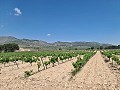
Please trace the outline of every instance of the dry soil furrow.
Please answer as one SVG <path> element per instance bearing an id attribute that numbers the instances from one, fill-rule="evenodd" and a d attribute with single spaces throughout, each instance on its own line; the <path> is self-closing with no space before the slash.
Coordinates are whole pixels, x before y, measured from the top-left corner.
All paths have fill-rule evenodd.
<path id="1" fill-rule="evenodd" d="M 38 73 L 32 76 L 27 79 L 25 79 L 21 78 L 21 75 L 19 74 L 22 74 L 24 70 L 30 69 L 30 68 L 34 70 L 36 69 L 37 71 L 37 66 L 34 65 L 34 63 L 32 67 L 27 67 L 23 69 L 23 68 L 19 70 L 15 70 L 10 73 L 11 74 L 4 76 L 6 77 L 2 76 L 1 78 L 0 84 L 1 86 L 0 85 L 0 90 L 56 90 L 56 88 L 59 84 L 59 87 L 61 82 L 63 85 L 62 81 L 68 81 L 70 74 L 69 76 L 69 71 L 70 73 L 72 68 L 73 70 L 73 67 L 71 63 L 77 59 L 75 57 L 74 60 L 66 62 L 62 64 L 58 65 L 54 67 L 52 67 L 48 69 Z M 19 75 L 20 75 L 20 77 L 15 77 Z M 2 79 L 2 77 L 4 77 L 4 79 Z"/>
<path id="2" fill-rule="evenodd" d="M 102 57 L 100 52 L 98 51 L 87 63 L 83 68 L 76 76 L 74 79 L 74 80 L 69 81 L 70 75 L 71 77 L 70 73 L 73 68 L 72 64 L 70 64 L 74 61 L 77 61 L 76 60 L 75 58 L 73 61 L 69 61 L 65 63 L 59 65 L 55 67 L 51 68 L 48 69 L 36 74 L 32 76 L 27 79 L 17 78 L 11 79 L 13 80 L 9 82 L 5 81 L 7 82 L 1 85 L 3 86 L 0 86 L 0 90 L 120 90 L 120 88 L 117 81 L 117 77 L 112 73 L 105 63 Z M 2 79 L 0 80 L 3 80 L 4 83 L 4 80 Z M 7 85 L 7 86 L 5 85 L 6 83 Z M 35 68 L 34 66 L 33 69 Z M 20 72 L 19 70 L 18 73 Z M 15 76 L 10 76 L 13 77 Z M 3 81 L 0 81 L 1 82 Z M 10 84 L 7 84 L 8 83 Z"/>
<path id="3" fill-rule="evenodd" d="M 120 87 L 118 87 L 117 79 L 113 73 L 112 74 L 109 68 L 108 68 L 103 59 L 100 52 L 98 51 L 95 56 L 88 61 L 88 62 L 79 74 L 76 76 L 75 81 L 71 82 L 74 83 L 76 83 L 71 87 L 74 87 L 75 90 L 79 89 L 86 90 L 120 90 Z"/>

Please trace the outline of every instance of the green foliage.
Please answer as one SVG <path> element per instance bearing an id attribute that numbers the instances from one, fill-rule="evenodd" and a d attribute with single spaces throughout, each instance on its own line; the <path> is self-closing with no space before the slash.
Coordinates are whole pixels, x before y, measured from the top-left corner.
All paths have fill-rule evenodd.
<path id="1" fill-rule="evenodd" d="M 113 56 L 112 59 L 113 60 L 119 65 L 120 65 L 120 60 L 117 56 Z"/>
<path id="2" fill-rule="evenodd" d="M 49 61 L 45 61 L 44 64 L 46 67 L 47 70 L 47 66 L 50 65 L 51 62 Z"/>
<path id="3" fill-rule="evenodd" d="M 65 57 L 61 56 L 59 57 L 62 62 L 63 62 L 64 58 Z"/>
<path id="4" fill-rule="evenodd" d="M 52 57 L 50 60 L 50 61 L 53 65 L 53 67 L 56 65 L 54 65 L 56 62 L 56 57 Z"/>
<path id="5" fill-rule="evenodd" d="M 109 61 L 111 57 L 112 59 L 112 61 L 114 61 L 119 65 L 120 65 L 120 61 L 119 57 L 115 56 L 118 55 L 120 55 L 120 50 L 105 50 L 107 51 L 102 51 L 101 53 L 109 58 Z"/>
<path id="6" fill-rule="evenodd" d="M 91 50 L 95 49 L 93 48 L 95 47 L 91 47 Z"/>
<path id="7" fill-rule="evenodd" d="M 76 62 L 73 62 L 72 64 L 74 68 L 74 70 L 72 72 L 72 76 L 75 76 L 81 69 L 87 62 L 95 53 L 93 52 L 89 52 L 85 54 L 83 58 L 84 59 L 82 59 L 78 57 Z"/>
<path id="8" fill-rule="evenodd" d="M 1 56 L 0 62 L 4 64 L 5 67 L 5 64 L 9 62 L 10 61 L 8 56 L 3 56 L 2 58 Z"/>
<path id="9" fill-rule="evenodd" d="M 87 51 L 54 51 L 52 52 L 48 51 L 45 51 L 41 52 L 14 52 L 0 53 L 0 63 L 4 64 L 5 65 L 6 63 L 13 62 L 15 66 L 16 64 L 19 69 L 17 62 L 17 61 L 21 61 L 23 65 L 24 62 L 30 63 L 32 67 L 32 63 L 34 62 L 38 62 L 39 60 L 40 64 L 38 65 L 37 63 L 38 70 L 38 72 L 41 66 L 42 66 L 47 69 L 48 66 L 51 62 L 54 68 L 55 64 L 55 63 L 59 63 L 58 64 L 64 61 L 68 61 L 73 59 L 70 58 L 75 57 L 79 55 L 83 55 L 87 53 Z M 49 61 L 44 61 L 45 56 L 46 57 L 49 57 Z"/>
<path id="10" fill-rule="evenodd" d="M 112 60 L 117 61 L 119 61 L 119 58 L 118 57 L 114 55 L 112 58 Z"/>
<path id="11" fill-rule="evenodd" d="M 106 55 L 109 59 L 109 61 L 112 56 L 112 53 L 107 53 Z"/>
<path id="12" fill-rule="evenodd" d="M 3 45 L 0 45 L 0 52 L 4 51 L 3 50 Z"/>
<path id="13" fill-rule="evenodd" d="M 37 61 L 36 60 L 35 58 L 31 56 L 27 56 L 25 59 L 25 62 L 29 62 L 31 65 L 32 67 L 32 63 Z"/>
<path id="14" fill-rule="evenodd" d="M 74 76 L 80 71 L 80 68 L 76 69 L 71 72 L 73 77 Z"/>
<path id="15" fill-rule="evenodd" d="M 78 59 L 77 61 L 72 63 L 73 67 L 76 69 L 81 68 L 82 64 L 83 64 L 83 60 L 82 59 Z"/>
<path id="16" fill-rule="evenodd" d="M 38 71 L 38 73 L 41 66 L 41 62 L 39 61 L 37 61 Z"/>
<path id="17" fill-rule="evenodd" d="M 31 71 L 25 71 L 24 74 L 25 79 L 26 78 L 32 75 L 33 74 L 33 70 L 29 70 Z"/>
<path id="18" fill-rule="evenodd" d="M 3 51 L 6 52 L 14 52 L 15 50 L 19 50 L 19 48 L 18 44 L 10 43 L 12 44 L 4 44 L 3 47 Z"/>

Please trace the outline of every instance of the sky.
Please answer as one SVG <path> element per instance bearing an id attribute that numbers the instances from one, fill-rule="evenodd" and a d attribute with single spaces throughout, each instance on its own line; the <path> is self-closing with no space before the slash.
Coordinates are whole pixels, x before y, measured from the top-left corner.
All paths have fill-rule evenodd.
<path id="1" fill-rule="evenodd" d="M 92 41 L 104 43 L 116 44 L 120 44 L 120 0 L 0 0 L 0 36 L 13 36 L 21 39 L 23 38 L 47 41 L 47 42 L 66 41 L 72 42 L 73 41 Z"/>

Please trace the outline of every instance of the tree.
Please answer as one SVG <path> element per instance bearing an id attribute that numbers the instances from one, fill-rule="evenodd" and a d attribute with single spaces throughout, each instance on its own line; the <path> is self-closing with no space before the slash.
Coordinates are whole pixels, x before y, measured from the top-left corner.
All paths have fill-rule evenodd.
<path id="1" fill-rule="evenodd" d="M 92 48 L 88 48 L 85 50 L 90 50 Z"/>
<path id="2" fill-rule="evenodd" d="M 0 45 L 0 52 L 4 51 L 3 50 L 3 45 Z"/>
<path id="3" fill-rule="evenodd" d="M 62 50 L 62 48 L 59 48 L 59 50 Z"/>
<path id="4" fill-rule="evenodd" d="M 105 49 L 120 49 L 120 45 L 117 46 L 113 45 L 111 46 L 105 47 Z"/>
<path id="5" fill-rule="evenodd" d="M 91 47 L 91 50 L 95 49 L 93 48 L 95 47 Z"/>
<path id="6" fill-rule="evenodd" d="M 18 44 L 12 43 L 10 44 L 4 44 L 3 47 L 4 52 L 14 52 L 15 50 L 19 50 L 19 48 Z"/>
<path id="7" fill-rule="evenodd" d="M 75 50 L 78 50 L 76 47 Z"/>
<path id="8" fill-rule="evenodd" d="M 104 49 L 103 48 L 103 46 L 100 46 L 100 50 Z"/>
<path id="9" fill-rule="evenodd" d="M 118 45 L 118 49 L 120 49 L 120 45 Z"/>
<path id="10" fill-rule="evenodd" d="M 100 48 L 97 48 L 98 51 Z"/>

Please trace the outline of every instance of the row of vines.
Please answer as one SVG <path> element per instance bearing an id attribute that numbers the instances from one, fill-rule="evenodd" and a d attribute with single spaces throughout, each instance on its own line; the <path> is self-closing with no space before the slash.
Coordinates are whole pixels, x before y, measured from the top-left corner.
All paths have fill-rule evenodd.
<path id="1" fill-rule="evenodd" d="M 57 64 L 60 65 L 58 64 L 63 63 L 65 62 L 73 59 L 73 57 L 76 57 L 80 55 L 84 55 L 88 53 L 88 51 L 77 51 L 67 52 L 69 51 L 65 52 L 66 51 L 62 52 L 58 52 L 52 51 L 54 52 L 45 51 L 47 52 L 20 52 L 4 53 L 0 53 L 0 63 L 4 65 L 5 68 L 6 66 L 9 67 L 12 62 L 14 66 L 15 64 L 16 66 L 19 70 L 19 64 L 30 63 L 31 67 L 33 63 L 33 62 L 37 64 L 38 72 L 40 71 L 40 68 L 43 68 L 43 70 L 47 69 L 49 64 L 50 65 L 53 67 Z M 43 59 L 48 58 L 50 59 L 47 61 Z M 22 62 L 20 63 L 17 62 Z"/>
<path id="2" fill-rule="evenodd" d="M 105 56 L 103 57 L 107 57 L 109 62 L 111 59 L 112 61 L 112 63 L 113 65 L 115 61 L 115 64 L 120 65 L 120 56 L 119 58 L 120 54 L 120 50 L 105 50 L 100 52 Z"/>
<path id="3" fill-rule="evenodd" d="M 89 52 L 85 54 L 82 60 L 79 56 L 77 59 L 77 61 L 72 63 L 72 64 L 74 68 L 74 70 L 72 72 L 72 76 L 75 76 L 81 69 L 89 60 L 96 52 Z"/>

